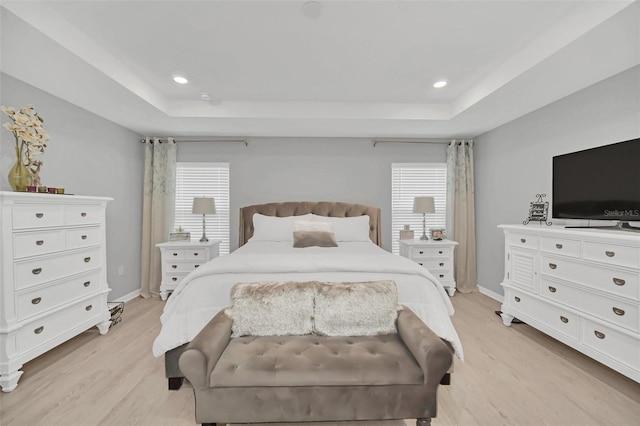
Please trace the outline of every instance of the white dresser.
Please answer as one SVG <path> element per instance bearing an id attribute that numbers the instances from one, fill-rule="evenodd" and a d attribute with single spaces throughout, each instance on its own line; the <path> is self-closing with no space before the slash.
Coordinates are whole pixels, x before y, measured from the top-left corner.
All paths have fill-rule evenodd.
<path id="1" fill-rule="evenodd" d="M 508 326 L 515 317 L 640 383 L 640 233 L 591 229 L 567 229 L 560 227 L 546 227 L 514 225 L 500 225 L 505 235 L 505 273 L 502 285 L 505 293 L 502 308 L 503 323 Z"/>
<path id="2" fill-rule="evenodd" d="M 176 241 L 160 243 L 156 245 L 161 251 L 162 278 L 160 290 L 162 300 L 166 300 L 169 293 L 176 289 L 180 282 L 187 274 L 213 258 L 219 256 L 219 250 L 220 240 L 212 240 L 207 242 L 189 241 Z"/>
<path id="3" fill-rule="evenodd" d="M 408 240 L 399 240 L 400 255 L 413 260 L 430 271 L 440 282 L 445 288 L 450 296 L 454 296 L 456 289 L 456 283 L 454 277 L 454 250 L 458 243 L 450 240 L 439 240 L 441 241 L 427 240 L 412 239 Z"/>
<path id="4" fill-rule="evenodd" d="M 111 198 L 12 192 L 0 192 L 1 223 L 0 228 L 1 295 L 0 300 L 0 385 L 5 393 L 16 389 L 23 364 L 97 324 L 100 334 L 108 332 L 110 315 L 107 306 L 107 295 L 110 290 L 106 281 L 105 208 Z"/>

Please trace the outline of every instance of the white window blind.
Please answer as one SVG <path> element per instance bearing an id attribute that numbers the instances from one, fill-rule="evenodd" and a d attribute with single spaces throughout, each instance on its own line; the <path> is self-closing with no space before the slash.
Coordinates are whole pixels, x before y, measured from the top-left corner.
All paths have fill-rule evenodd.
<path id="1" fill-rule="evenodd" d="M 216 213 L 212 215 L 206 215 L 206 234 L 209 240 L 221 240 L 220 247 L 220 255 L 229 253 L 230 228 L 229 215 L 230 211 L 229 182 L 229 163 L 195 162 L 178 162 L 176 173 L 176 190 L 174 220 L 174 228 L 181 226 L 186 231 L 191 233 L 192 240 L 199 240 L 202 235 L 202 215 L 192 213 L 193 198 L 198 197 L 214 197 Z"/>
<path id="2" fill-rule="evenodd" d="M 446 220 L 446 192 L 447 170 L 446 163 L 392 163 L 392 252 L 399 255 L 399 232 L 406 225 L 410 225 L 410 229 L 414 231 L 415 238 L 420 238 L 422 234 L 422 214 L 413 213 L 414 196 L 434 196 L 435 213 L 426 215 L 426 231 L 428 236 L 429 228 L 445 228 Z"/>

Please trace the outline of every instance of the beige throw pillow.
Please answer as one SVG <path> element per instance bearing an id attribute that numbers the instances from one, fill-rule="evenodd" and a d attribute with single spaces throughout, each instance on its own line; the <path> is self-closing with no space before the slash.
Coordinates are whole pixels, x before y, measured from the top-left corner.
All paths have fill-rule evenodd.
<path id="1" fill-rule="evenodd" d="M 293 246 L 296 248 L 302 248 L 314 246 L 321 247 L 337 247 L 338 245 L 335 239 L 335 235 L 331 232 L 313 231 L 294 231 L 293 234 L 294 238 L 294 242 Z"/>

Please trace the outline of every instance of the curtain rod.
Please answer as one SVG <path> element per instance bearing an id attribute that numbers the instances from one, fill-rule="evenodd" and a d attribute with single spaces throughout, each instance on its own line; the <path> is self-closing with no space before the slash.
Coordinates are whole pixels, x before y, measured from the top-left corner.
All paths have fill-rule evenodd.
<path id="1" fill-rule="evenodd" d="M 397 140 L 393 140 L 373 139 L 373 147 L 376 147 L 377 144 L 384 144 L 389 143 L 394 144 L 398 143 L 407 144 L 447 144 L 451 142 L 451 140 L 403 140 L 399 139 Z"/>
<path id="2" fill-rule="evenodd" d="M 201 142 L 214 142 L 235 143 L 244 143 L 245 146 L 248 146 L 248 139 L 195 139 L 191 140 L 183 139 L 179 140 L 175 140 L 176 143 L 180 142 L 180 143 L 184 142 L 188 143 Z M 158 139 L 160 143 L 167 143 L 169 139 Z M 145 143 L 147 139 L 140 139 L 140 143 Z M 149 142 L 153 143 L 153 139 Z"/>

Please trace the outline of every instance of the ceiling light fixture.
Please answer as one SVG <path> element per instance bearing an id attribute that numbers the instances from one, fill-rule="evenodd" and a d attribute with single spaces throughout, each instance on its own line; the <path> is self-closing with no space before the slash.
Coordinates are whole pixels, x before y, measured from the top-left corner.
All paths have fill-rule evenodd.
<path id="1" fill-rule="evenodd" d="M 202 100 L 207 101 L 207 102 L 212 100 L 211 96 L 207 93 L 203 92 L 200 96 Z"/>
<path id="2" fill-rule="evenodd" d="M 173 78 L 173 81 L 179 84 L 186 84 L 188 83 L 188 79 L 185 77 L 181 75 L 175 75 L 171 78 Z"/>
<path id="3" fill-rule="evenodd" d="M 441 88 L 447 85 L 449 83 L 445 80 L 442 80 L 435 82 L 433 85 L 434 88 Z"/>

